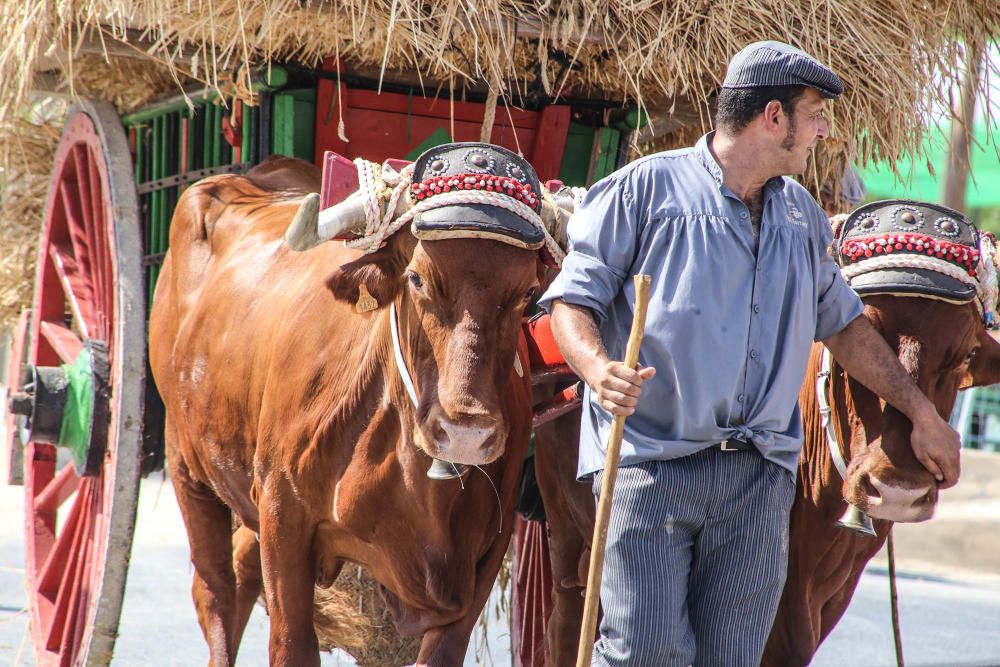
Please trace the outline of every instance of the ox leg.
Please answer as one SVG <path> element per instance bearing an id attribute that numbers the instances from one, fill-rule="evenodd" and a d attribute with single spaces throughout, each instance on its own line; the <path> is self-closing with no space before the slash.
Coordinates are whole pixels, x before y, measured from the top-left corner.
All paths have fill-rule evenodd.
<path id="1" fill-rule="evenodd" d="M 320 667 L 319 648 L 313 618 L 316 571 L 315 559 L 311 546 L 314 531 L 304 507 L 296 501 L 291 485 L 273 473 L 264 484 L 257 484 L 261 491 L 258 501 L 260 520 L 260 549 L 266 599 L 270 620 L 269 664 L 273 667 Z"/>
<path id="2" fill-rule="evenodd" d="M 472 633 L 491 592 L 511 537 L 511 528 L 505 528 L 502 535 L 483 559 L 477 564 L 474 596 L 467 613 L 463 618 L 449 625 L 429 630 L 423 636 L 416 663 L 419 667 L 458 667 L 464 664 L 464 660 Z"/>
<path id="3" fill-rule="evenodd" d="M 192 596 L 196 607 L 198 619 L 210 651 L 209 666 L 214 667 L 229 667 L 235 664 L 232 635 L 236 593 L 236 584 L 233 566 L 231 511 L 207 486 L 190 478 L 184 462 L 171 460 L 170 470 L 174 488 L 188 534 L 192 561 L 195 571 L 192 588 Z"/>
<path id="4" fill-rule="evenodd" d="M 236 592 L 235 611 L 232 630 L 230 637 L 230 654 L 235 658 L 244 631 L 252 611 L 263 589 L 260 549 L 256 534 L 242 525 L 233 536 L 233 561 L 236 579 Z"/>
<path id="5" fill-rule="evenodd" d="M 585 588 L 582 584 L 579 574 L 580 561 L 583 554 L 590 552 L 580 535 L 565 535 L 563 540 L 557 541 L 554 528 L 550 539 L 553 582 L 553 605 L 546 632 L 546 660 L 554 665 L 569 665 L 575 663 L 583 613 Z"/>
<path id="6" fill-rule="evenodd" d="M 589 563 L 589 543 L 593 530 L 596 506 L 590 484 L 576 481 L 577 455 L 579 439 L 580 410 L 576 409 L 553 422 L 536 429 L 536 473 L 547 516 L 553 585 L 553 604 L 546 631 L 546 663 L 552 665 L 573 665 L 576 659 L 584 602 L 585 585 Z"/>

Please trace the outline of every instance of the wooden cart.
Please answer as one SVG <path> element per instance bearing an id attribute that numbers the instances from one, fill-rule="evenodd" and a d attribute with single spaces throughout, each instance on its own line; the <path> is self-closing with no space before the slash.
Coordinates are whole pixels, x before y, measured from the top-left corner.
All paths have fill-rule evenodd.
<path id="1" fill-rule="evenodd" d="M 253 107 L 208 93 L 172 100 L 121 118 L 107 102 L 82 102 L 69 115 L 53 163 L 41 235 L 32 308 L 22 314 L 15 334 L 8 377 L 7 441 L 2 449 L 8 459 L 9 483 L 24 483 L 26 561 L 32 636 L 37 665 L 105 665 L 111 661 L 125 586 L 141 477 L 163 467 L 163 407 L 147 374 L 146 325 L 150 300 L 167 246 L 171 215 L 184 186 L 207 175 L 244 171 L 274 152 L 321 162 L 327 149 L 380 161 L 392 157 L 411 159 L 431 146 L 450 141 L 478 140 L 485 104 L 427 97 L 404 85 L 376 94 L 373 82 L 347 76 L 338 79 L 323 71 L 293 71 L 274 66 L 255 83 L 260 102 Z M 607 174 L 624 161 L 622 134 L 630 129 L 628 115 L 618 111 L 618 126 L 603 125 L 605 106 L 589 101 L 498 113 L 491 140 L 526 155 L 542 177 L 578 186 Z M 544 525 L 522 519 L 516 533 L 514 646 L 517 664 L 541 665 L 544 625 L 552 601 Z M 567 366 L 553 360 L 551 341 L 535 344 L 535 381 L 572 378 Z M 536 421 L 554 418 L 571 408 L 575 393 L 567 390 L 537 408 Z M 345 144 L 336 128 L 341 116 L 350 142 Z"/>

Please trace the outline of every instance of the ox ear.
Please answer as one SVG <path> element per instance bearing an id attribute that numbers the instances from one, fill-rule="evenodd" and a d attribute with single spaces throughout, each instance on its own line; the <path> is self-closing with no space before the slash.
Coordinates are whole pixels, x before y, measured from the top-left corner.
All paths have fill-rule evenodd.
<path id="1" fill-rule="evenodd" d="M 962 381 L 959 389 L 964 389 L 975 386 L 986 386 L 1000 382 L 1000 343 L 985 329 L 979 333 L 979 340 L 980 346 L 969 367 L 968 371 Z"/>
<path id="2" fill-rule="evenodd" d="M 390 238 L 384 247 L 375 252 L 364 255 L 353 261 L 341 265 L 327 278 L 326 285 L 337 299 L 358 306 L 359 310 L 371 310 L 377 307 L 387 306 L 399 293 L 403 286 L 403 274 L 410 260 L 416 241 L 410 233 L 402 230 Z M 377 304 L 370 306 L 362 306 L 365 297 L 373 297 Z"/>

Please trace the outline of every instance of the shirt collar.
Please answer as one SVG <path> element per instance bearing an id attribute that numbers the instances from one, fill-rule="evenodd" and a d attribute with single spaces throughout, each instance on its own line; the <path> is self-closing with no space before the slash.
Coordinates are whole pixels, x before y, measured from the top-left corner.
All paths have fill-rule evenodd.
<path id="1" fill-rule="evenodd" d="M 714 129 L 701 137 L 694 147 L 694 153 L 706 170 L 710 173 L 724 193 L 736 196 L 724 184 L 724 179 L 722 170 L 710 148 L 711 141 L 715 133 Z M 763 187 L 763 192 L 765 200 L 770 196 L 784 189 L 785 185 L 784 177 L 776 176 L 768 180 Z"/>

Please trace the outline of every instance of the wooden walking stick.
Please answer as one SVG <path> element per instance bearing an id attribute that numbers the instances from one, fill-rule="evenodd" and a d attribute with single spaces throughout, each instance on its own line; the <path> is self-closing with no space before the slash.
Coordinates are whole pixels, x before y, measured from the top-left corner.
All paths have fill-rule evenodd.
<path id="1" fill-rule="evenodd" d="M 578 650 L 577 667 L 590 666 L 596 627 L 608 527 L 614 486 L 617 474 L 625 419 L 624 415 L 615 415 L 612 424 L 606 456 L 603 478 L 595 522 L 587 582 L 585 604 Z M 647 275 L 635 275 L 634 283 L 636 297 L 634 314 L 629 338 L 627 344 L 624 363 L 630 368 L 635 368 L 638 362 L 639 350 L 643 338 L 651 278 Z"/>

